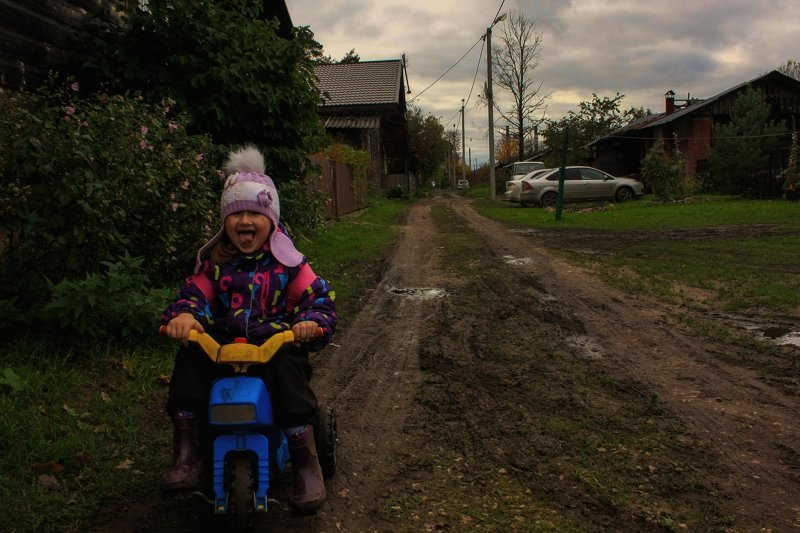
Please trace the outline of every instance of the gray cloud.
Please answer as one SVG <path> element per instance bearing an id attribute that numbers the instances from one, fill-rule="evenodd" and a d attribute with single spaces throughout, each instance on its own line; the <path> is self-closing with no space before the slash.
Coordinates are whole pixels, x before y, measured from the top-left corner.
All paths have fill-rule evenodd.
<path id="1" fill-rule="evenodd" d="M 623 106 L 643 106 L 661 112 L 664 92 L 670 89 L 681 95 L 708 97 L 775 68 L 789 58 L 800 59 L 800 33 L 794 29 L 800 17 L 800 3 L 795 0 L 672 0 L 668 2 L 629 0 L 505 0 L 503 13 L 521 9 L 525 16 L 535 20 L 544 37 L 540 65 L 533 75 L 544 82 L 542 92 L 553 94 L 547 116 L 556 119 L 595 93 L 602 96 L 626 95 Z M 310 0 L 286 0 L 295 24 L 309 25 L 330 56 L 340 57 L 353 47 L 363 60 L 395 58 L 406 52 L 413 97 L 444 73 L 483 35 L 503 0 L 414 0 L 373 2 L 369 0 L 331 0 L 321 3 Z M 473 95 L 467 111 L 467 137 L 473 140 L 473 156 L 486 158 L 486 143 L 485 109 L 473 107 L 485 80 L 485 56 L 480 42 L 464 60 L 416 101 L 423 110 L 447 120 L 455 114 L 472 87 Z M 479 60 L 481 66 L 474 88 L 473 81 Z"/>

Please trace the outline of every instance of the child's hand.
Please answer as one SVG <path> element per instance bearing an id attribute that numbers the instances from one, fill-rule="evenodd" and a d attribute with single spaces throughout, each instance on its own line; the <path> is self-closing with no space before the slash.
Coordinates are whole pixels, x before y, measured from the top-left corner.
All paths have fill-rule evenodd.
<path id="1" fill-rule="evenodd" d="M 296 340 L 292 345 L 299 348 L 303 342 L 309 342 L 314 340 L 322 335 L 322 331 L 319 325 L 313 321 L 305 321 L 296 323 L 292 327 L 292 331 Z"/>
<path id="2" fill-rule="evenodd" d="M 180 313 L 167 324 L 166 329 L 167 336 L 172 339 L 181 341 L 184 346 L 186 346 L 188 342 L 189 332 L 194 329 L 201 333 L 204 333 L 204 329 L 200 323 L 190 313 Z"/>

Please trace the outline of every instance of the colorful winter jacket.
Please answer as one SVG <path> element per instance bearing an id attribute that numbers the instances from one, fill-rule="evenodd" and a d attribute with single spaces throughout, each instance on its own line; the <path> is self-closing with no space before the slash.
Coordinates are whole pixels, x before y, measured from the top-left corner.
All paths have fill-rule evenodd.
<path id="1" fill-rule="evenodd" d="M 244 337 L 258 344 L 278 332 L 290 329 L 294 323 L 311 320 L 316 322 L 326 331 L 322 337 L 310 345 L 310 349 L 319 349 L 329 342 L 334 332 L 337 320 L 334 303 L 335 293 L 326 280 L 316 276 L 305 258 L 298 267 L 288 267 L 278 262 L 270 252 L 268 241 L 257 254 L 235 256 L 228 264 L 216 266 L 206 258 L 197 274 L 187 278 L 176 299 L 162 314 L 161 321 L 164 325 L 180 313 L 190 312 L 209 333 L 218 335 L 230 341 L 237 337 Z"/>

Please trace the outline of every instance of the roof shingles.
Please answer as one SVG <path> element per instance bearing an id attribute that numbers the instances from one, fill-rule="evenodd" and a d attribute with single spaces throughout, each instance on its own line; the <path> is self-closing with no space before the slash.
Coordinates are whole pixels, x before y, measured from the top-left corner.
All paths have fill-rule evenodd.
<path id="1" fill-rule="evenodd" d="M 357 63 L 320 65 L 315 66 L 315 71 L 320 83 L 319 89 L 328 95 L 321 107 L 392 104 L 398 104 L 400 99 L 402 72 L 401 60 L 384 60 L 382 61 L 366 61 Z"/>

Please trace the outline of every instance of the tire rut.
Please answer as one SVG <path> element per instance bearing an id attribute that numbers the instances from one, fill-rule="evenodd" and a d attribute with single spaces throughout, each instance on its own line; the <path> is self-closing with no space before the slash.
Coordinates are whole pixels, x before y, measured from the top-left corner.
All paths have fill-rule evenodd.
<path id="1" fill-rule="evenodd" d="M 535 236 L 510 231 L 501 224 L 482 217 L 463 198 L 455 198 L 459 208 L 455 210 L 498 256 L 523 256 L 532 260 L 511 266 L 520 276 L 536 278 L 529 285 L 536 288 L 554 317 L 567 317 L 565 332 L 582 330 L 602 347 L 603 357 L 614 362 L 621 374 L 644 384 L 699 437 L 712 445 L 722 458 L 724 468 L 729 469 L 716 481 L 737 495 L 744 530 L 771 526 L 785 531 L 800 528 L 800 473 L 796 465 L 800 441 L 800 425 L 798 421 L 798 400 L 767 385 L 752 371 L 715 356 L 715 352 L 726 352 L 725 347 L 694 339 L 670 326 L 667 319 L 669 310 L 658 302 L 624 295 L 548 253 Z"/>

